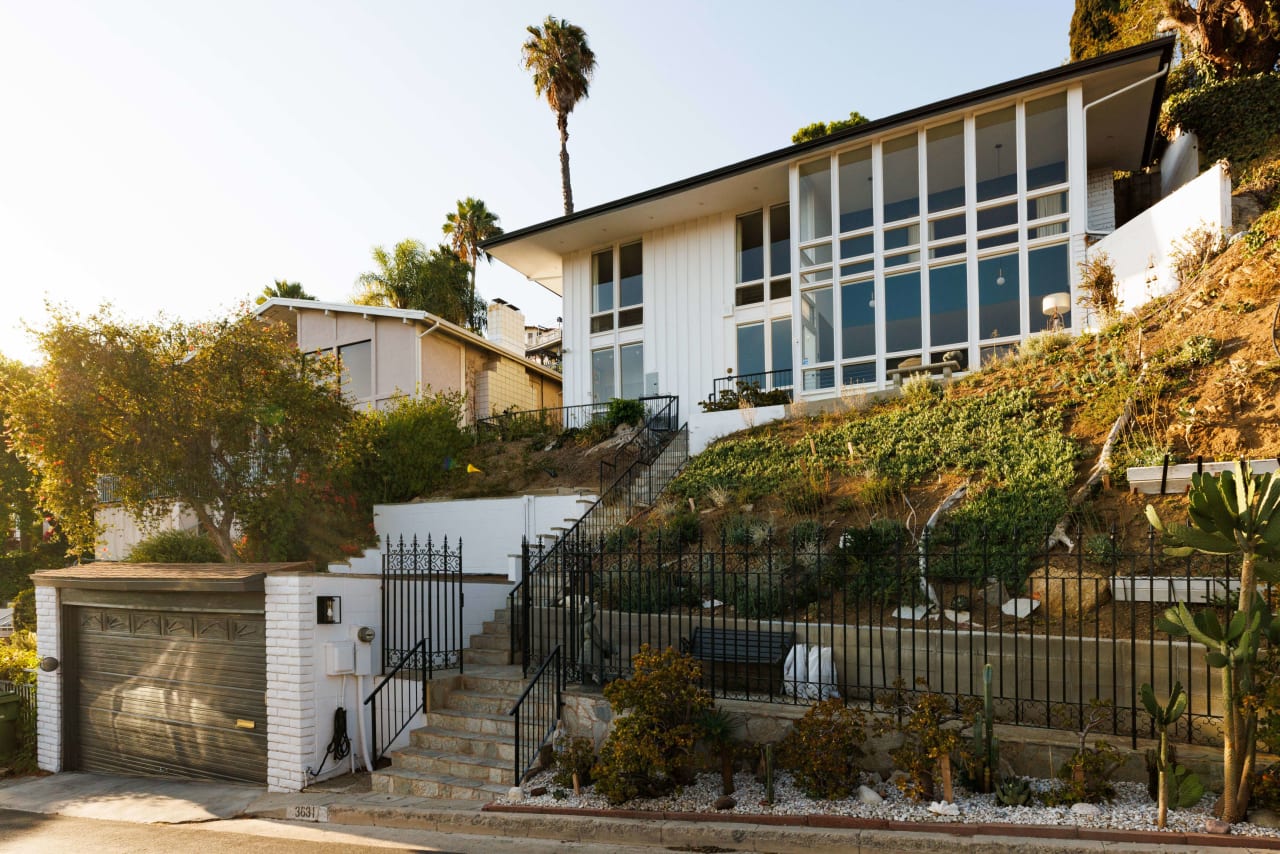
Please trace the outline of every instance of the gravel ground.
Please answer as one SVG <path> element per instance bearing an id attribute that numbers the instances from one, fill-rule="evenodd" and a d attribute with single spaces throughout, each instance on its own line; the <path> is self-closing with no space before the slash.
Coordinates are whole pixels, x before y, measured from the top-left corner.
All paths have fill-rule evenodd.
<path id="1" fill-rule="evenodd" d="M 795 787 L 790 776 L 780 771 L 775 780 L 775 804 L 764 804 L 764 786 L 749 772 L 735 775 L 735 808 L 721 811 L 728 815 L 834 815 L 911 822 L 962 823 L 998 823 L 1040 825 L 1071 825 L 1103 829 L 1155 830 L 1156 808 L 1143 784 L 1123 782 L 1116 783 L 1117 796 L 1111 804 L 1102 804 L 1098 815 L 1081 815 L 1068 807 L 1005 807 L 995 804 L 993 795 L 974 794 L 957 787 L 955 802 L 960 811 L 959 816 L 938 815 L 929 811 L 928 804 L 913 803 L 890 784 L 864 781 L 885 799 L 881 804 L 863 804 L 855 796 L 841 801 L 812 800 Z M 703 774 L 692 785 L 668 796 L 651 799 L 637 799 L 622 805 L 624 809 L 675 812 L 714 812 L 713 803 L 721 796 L 720 775 Z M 548 771 L 526 783 L 525 791 L 546 785 L 549 794 L 519 800 L 522 805 L 595 809 L 610 809 L 611 805 L 588 786 L 579 798 L 555 785 Z M 1216 796 L 1208 793 L 1197 806 L 1183 810 L 1169 810 L 1167 830 L 1181 832 L 1202 832 Z M 1231 834 L 1280 837 L 1280 831 L 1247 823 L 1233 824 Z M 1037 793 L 1049 790 L 1052 782 L 1032 779 L 1031 786 Z M 517 801 L 502 798 L 499 803 L 511 804 Z"/>

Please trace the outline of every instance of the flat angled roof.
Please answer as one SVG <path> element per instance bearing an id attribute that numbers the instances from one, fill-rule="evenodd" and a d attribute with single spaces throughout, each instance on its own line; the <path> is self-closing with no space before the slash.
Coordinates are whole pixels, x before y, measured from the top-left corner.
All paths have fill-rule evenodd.
<path id="1" fill-rule="evenodd" d="M 107 590 L 220 592 L 258 592 L 263 590 L 265 575 L 283 572 L 314 572 L 314 566 L 308 562 L 220 564 L 128 563 L 101 562 L 64 568 L 38 571 L 31 576 L 37 586 Z"/>
<path id="2" fill-rule="evenodd" d="M 699 216 L 699 208 L 708 213 L 758 206 L 762 199 L 786 200 L 788 194 L 786 165 L 804 155 L 842 146 L 860 138 L 872 137 L 897 126 L 964 109 L 1025 91 L 1086 77 L 1096 77 L 1096 84 L 1086 86 L 1086 104 L 1141 80 L 1170 63 L 1175 41 L 1170 36 L 1120 51 L 1064 65 L 902 112 L 817 139 L 789 146 L 707 172 L 500 235 L 481 244 L 487 252 L 558 295 L 563 295 L 560 266 L 562 255 Z M 1127 150 L 1114 144 L 1108 155 L 1129 161 L 1134 169 L 1148 162 L 1164 77 L 1104 105 L 1115 120 L 1142 121 L 1144 131 Z"/>

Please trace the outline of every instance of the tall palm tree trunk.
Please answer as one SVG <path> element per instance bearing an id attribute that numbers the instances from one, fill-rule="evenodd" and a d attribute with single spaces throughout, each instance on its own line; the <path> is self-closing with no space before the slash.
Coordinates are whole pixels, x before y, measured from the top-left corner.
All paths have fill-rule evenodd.
<path id="1" fill-rule="evenodd" d="M 565 215 L 573 214 L 574 206 L 571 186 L 569 158 L 567 147 L 568 132 L 567 127 L 567 112 L 557 112 L 557 124 L 560 135 L 560 159 L 562 182 L 562 191 Z"/>

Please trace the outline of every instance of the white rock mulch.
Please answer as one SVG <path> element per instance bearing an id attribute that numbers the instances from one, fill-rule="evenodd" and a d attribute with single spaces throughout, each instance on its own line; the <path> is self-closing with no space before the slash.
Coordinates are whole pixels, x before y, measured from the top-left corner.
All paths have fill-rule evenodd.
<path id="1" fill-rule="evenodd" d="M 1043 806 L 1007 807 L 996 805 L 993 795 L 970 793 L 958 787 L 954 803 L 960 812 L 957 816 L 941 815 L 929 810 L 929 803 L 913 803 L 893 786 L 870 777 L 863 782 L 883 798 L 881 803 L 869 803 L 855 791 L 851 797 L 836 801 L 815 800 L 802 793 L 784 771 L 775 777 L 774 804 L 764 804 L 764 786 L 749 772 L 735 775 L 735 808 L 718 811 L 726 816 L 771 815 L 832 815 L 907 822 L 958 823 L 992 823 L 1081 827 L 1117 830 L 1156 830 L 1156 808 L 1142 783 L 1116 782 L 1117 797 L 1109 804 L 1102 804 L 1095 815 L 1089 810 L 1075 811 L 1069 806 Z M 525 783 L 524 792 L 544 785 L 549 791 L 543 796 L 499 799 L 498 804 L 589 809 L 624 809 L 644 811 L 706 813 L 717 812 L 712 805 L 722 794 L 719 774 L 703 774 L 691 785 L 667 796 L 649 799 L 636 799 L 615 808 L 588 786 L 578 798 L 552 782 L 552 772 L 545 772 Z M 1195 808 L 1168 811 L 1167 831 L 1176 832 L 1203 832 L 1216 796 L 1208 793 Z M 1233 835 L 1280 837 L 1280 830 L 1239 822 L 1230 828 Z M 1029 784 L 1037 794 L 1052 788 L 1052 782 L 1032 779 Z"/>

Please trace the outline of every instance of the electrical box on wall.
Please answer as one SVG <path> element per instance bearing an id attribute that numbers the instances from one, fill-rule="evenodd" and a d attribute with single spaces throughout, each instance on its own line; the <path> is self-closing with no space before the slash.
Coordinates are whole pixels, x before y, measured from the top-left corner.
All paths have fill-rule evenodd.
<path id="1" fill-rule="evenodd" d="M 325 648 L 326 675 L 333 676 L 356 674 L 356 647 L 354 643 L 348 642 L 326 643 Z"/>
<path id="2" fill-rule="evenodd" d="M 373 675 L 373 648 L 371 644 L 367 643 L 360 643 L 355 646 L 355 675 Z"/>

